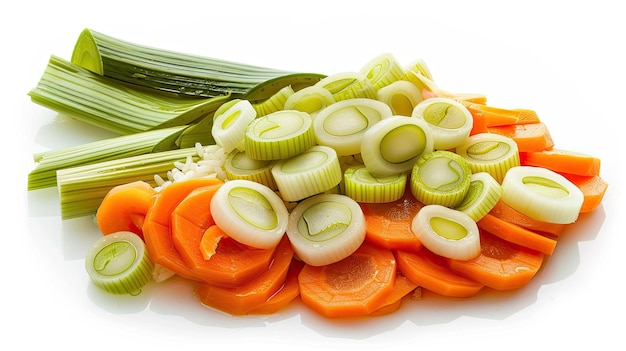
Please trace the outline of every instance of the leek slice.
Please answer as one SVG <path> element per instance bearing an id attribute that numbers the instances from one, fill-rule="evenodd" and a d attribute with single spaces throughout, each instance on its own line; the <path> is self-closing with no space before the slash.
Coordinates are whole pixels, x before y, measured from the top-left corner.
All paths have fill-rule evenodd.
<path id="1" fill-rule="evenodd" d="M 430 70 L 423 59 L 419 59 L 414 62 L 405 68 L 400 80 L 405 80 L 410 82 L 414 84 L 418 89 L 421 92 L 425 90 L 437 93 L 439 90 L 433 79 L 433 77 Z"/>
<path id="2" fill-rule="evenodd" d="M 308 113 L 314 120 L 315 117 L 320 111 L 336 102 L 330 91 L 320 86 L 314 85 L 312 86 L 306 87 L 296 92 L 287 98 L 284 105 L 284 109 L 289 110 L 296 110 Z"/>
<path id="3" fill-rule="evenodd" d="M 270 188 L 262 184 L 247 180 L 231 180 L 221 185 L 211 200 L 210 209 L 215 223 L 229 236 L 241 243 L 255 248 L 264 249 L 275 247 L 279 243 L 286 231 L 288 220 L 288 212 L 281 198 Z"/>
<path id="4" fill-rule="evenodd" d="M 224 163 L 224 169 L 227 179 L 231 180 L 238 179 L 242 179 L 249 180 L 266 185 L 273 190 L 277 190 L 277 186 L 272 176 L 271 169 L 275 162 L 267 160 L 256 160 L 247 156 L 245 152 L 233 151 L 227 157 Z"/>
<path id="5" fill-rule="evenodd" d="M 546 168 L 527 166 L 520 166 L 509 169 L 502 183 L 503 191 L 501 199 L 505 203 L 518 211 L 538 220 L 551 223 L 566 224 L 575 222 L 579 215 L 584 199 L 584 195 L 578 187 L 561 175 Z"/>
<path id="6" fill-rule="evenodd" d="M 199 159 L 196 148 L 180 149 L 134 156 L 119 159 L 62 169 L 57 171 L 57 184 L 59 195 L 61 215 L 63 220 L 83 216 L 95 214 L 102 200 L 111 188 L 117 185 L 142 180 L 156 187 L 155 174 L 160 174 L 164 175 L 175 167 L 175 162 L 185 162 L 189 156 L 195 161 Z"/>
<path id="7" fill-rule="evenodd" d="M 461 260 L 468 260 L 473 259 L 479 256 L 481 251 L 479 230 L 477 224 L 473 219 L 463 212 L 439 205 L 433 204 L 424 206 L 413 219 L 411 228 L 422 244 L 429 250 L 438 255 L 452 259 Z"/>
<path id="8" fill-rule="evenodd" d="M 402 68 L 393 54 L 389 53 L 383 53 L 366 63 L 359 72 L 365 76 L 371 83 L 375 90 L 379 90 L 384 87 L 400 79 L 404 73 Z"/>
<path id="9" fill-rule="evenodd" d="M 281 197 L 286 201 L 298 201 L 311 196 L 322 193 L 334 188 L 341 182 L 342 174 L 340 163 L 336 151 L 329 147 L 321 145 L 316 145 L 303 153 L 291 158 L 277 161 L 272 168 L 272 174 L 277 185 Z"/>
<path id="10" fill-rule="evenodd" d="M 295 92 L 291 86 L 284 87 L 267 99 L 253 104 L 253 106 L 257 113 L 257 117 L 264 116 L 284 109 L 284 106 L 289 97 L 295 93 Z"/>
<path id="11" fill-rule="evenodd" d="M 245 150 L 250 158 L 261 160 L 274 160 L 292 157 L 305 151 L 315 144 L 315 137 L 311 117 L 307 113 L 293 110 L 282 110 L 257 118 L 248 125 L 245 135 Z"/>
<path id="12" fill-rule="evenodd" d="M 370 81 L 363 74 L 356 72 L 343 72 L 327 76 L 319 81 L 315 85 L 330 91 L 335 101 L 345 100 L 355 98 L 365 98 L 376 99 L 376 90 Z"/>
<path id="13" fill-rule="evenodd" d="M 457 146 L 466 142 L 473 127 L 473 117 L 467 108 L 462 104 L 454 100 L 446 98 L 430 98 L 419 103 L 412 112 L 411 117 L 422 119 L 428 122 L 431 127 L 431 131 L 434 141 L 434 148 L 437 150 L 448 150 L 456 148 Z"/>
<path id="14" fill-rule="evenodd" d="M 124 231 L 104 235 L 96 241 L 88 251 L 85 258 L 85 268 L 92 282 L 99 288 L 111 294 L 123 294 L 138 295 L 143 287 L 152 279 L 152 271 L 154 266 L 147 253 L 143 240 L 135 233 Z"/>
<path id="15" fill-rule="evenodd" d="M 368 129 L 363 136 L 361 144 L 361 156 L 365 165 L 371 174 L 377 177 L 389 176 L 400 173 L 409 172 L 417 160 L 423 155 L 433 151 L 433 141 L 428 124 L 424 121 L 404 116 L 390 116 L 380 121 Z"/>
<path id="16" fill-rule="evenodd" d="M 453 152 L 442 150 L 438 150 L 420 157 L 415 164 L 412 170 L 411 175 L 410 189 L 415 198 L 426 205 L 432 204 L 436 204 L 448 207 L 454 207 L 461 203 L 467 193 L 470 185 L 471 171 L 469 166 L 463 158 Z"/>
<path id="17" fill-rule="evenodd" d="M 488 172 L 480 172 L 478 173 L 473 173 L 470 178 L 470 186 L 464 199 L 455 208 L 455 209 L 463 212 L 470 216 L 476 222 L 483 218 L 485 214 L 492 210 L 500 199 L 503 191 L 501 184 L 496 181 Z"/>
<path id="18" fill-rule="evenodd" d="M 245 134 L 248 124 L 256 118 L 257 114 L 251 103 L 247 100 L 241 100 L 215 118 L 212 129 L 212 135 L 218 145 L 224 148 L 225 152 L 230 152 L 236 148 L 242 151 L 244 147 Z"/>
<path id="19" fill-rule="evenodd" d="M 313 122 L 313 127 L 315 134 L 317 144 L 333 147 L 339 156 L 354 155 L 360 153 L 362 139 L 365 132 L 379 121 L 392 115 L 391 109 L 385 104 L 379 101 L 365 98 L 355 98 L 337 102 L 320 111 Z"/>
<path id="20" fill-rule="evenodd" d="M 53 110 L 59 113 L 119 134 L 132 134 L 152 130 L 190 124 L 212 113 L 224 102 L 230 99 L 230 94 L 214 98 L 192 99 L 172 96 L 144 89 L 101 76 L 52 54 L 45 70 L 37 84 L 28 94 L 33 102 Z"/>
<path id="21" fill-rule="evenodd" d="M 513 139 L 493 133 L 480 133 L 470 136 L 466 142 L 458 146 L 455 151 L 458 155 L 462 156 L 469 164 L 473 173 L 483 172 L 491 174 L 500 184 L 509 169 L 520 165 L 519 153 L 517 144 Z"/>
<path id="22" fill-rule="evenodd" d="M 406 188 L 407 174 L 403 173 L 384 177 L 373 177 L 364 164 L 347 168 L 344 172 L 344 191 L 345 195 L 350 197 L 358 202 L 369 203 L 384 203 L 396 201 L 403 196 Z"/>
<path id="23" fill-rule="evenodd" d="M 221 96 L 228 94 L 235 98 L 244 98 L 254 102 L 265 100 L 284 87 L 290 85 L 296 90 L 302 87 L 313 85 L 325 76 L 320 74 L 291 72 L 176 52 L 141 45 L 118 39 L 87 28 L 82 31 L 75 44 L 71 60 L 76 64 L 102 75 L 121 81 L 160 91 L 198 98 Z"/>
<path id="24" fill-rule="evenodd" d="M 290 214 L 286 233 L 299 259 L 310 265 L 319 266 L 330 264 L 339 261 L 355 252 L 365 239 L 366 228 L 364 215 L 358 203 L 348 196 L 337 194 L 319 194 L 304 200 L 296 205 Z"/>
<path id="25" fill-rule="evenodd" d="M 382 101 L 390 107 L 394 115 L 411 116 L 416 106 L 423 101 L 422 95 L 418 88 L 413 83 L 406 81 L 398 80 L 382 88 L 377 91 L 377 100 Z"/>

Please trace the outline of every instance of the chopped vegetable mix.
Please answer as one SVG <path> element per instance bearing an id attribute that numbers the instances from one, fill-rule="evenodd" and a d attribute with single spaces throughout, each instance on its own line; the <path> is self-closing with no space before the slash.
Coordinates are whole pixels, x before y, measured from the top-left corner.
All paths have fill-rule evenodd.
<path id="1" fill-rule="evenodd" d="M 196 284 L 193 293 L 200 305 L 233 315 L 263 315 L 279 312 L 297 300 L 313 311 L 328 318 L 372 317 L 392 313 L 423 290 L 446 297 L 469 298 L 487 289 L 507 290 L 524 288 L 553 253 L 565 228 L 600 205 L 609 185 L 601 177 L 601 160 L 578 151 L 559 149 L 546 124 L 533 110 L 504 108 L 488 105 L 486 95 L 453 93 L 439 88 L 423 59 L 404 67 L 389 52 L 374 58 L 355 71 L 329 74 L 291 72 L 143 47 L 87 29 L 79 37 L 70 62 L 53 55 L 39 83 L 29 94 L 33 102 L 122 135 L 118 138 L 35 154 L 36 167 L 29 175 L 28 190 L 58 186 L 62 219 L 93 215 L 103 236 L 86 254 L 85 269 L 95 285 L 109 293 L 138 295 L 146 284 L 159 284 L 175 275 Z"/>

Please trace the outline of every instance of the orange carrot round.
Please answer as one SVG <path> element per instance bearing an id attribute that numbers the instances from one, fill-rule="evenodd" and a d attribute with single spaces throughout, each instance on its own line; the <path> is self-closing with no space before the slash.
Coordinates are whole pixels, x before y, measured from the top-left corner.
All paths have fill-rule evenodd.
<path id="1" fill-rule="evenodd" d="M 451 269 L 493 289 L 500 290 L 508 290 L 520 288 L 524 286 L 532 279 L 542 266 L 545 255 L 539 252 L 501 239 L 487 232 L 481 231 L 481 255 L 476 259 L 465 261 L 446 259 L 446 262 Z"/>
<path id="2" fill-rule="evenodd" d="M 130 183 L 119 185 L 113 188 L 106 194 L 97 210 L 96 217 L 97 223 L 101 232 L 106 235 L 120 231 L 129 231 L 134 233 L 143 238 L 142 228 L 145 217 L 155 198 L 157 192 L 149 183 L 142 181 L 136 181 Z"/>
<path id="3" fill-rule="evenodd" d="M 393 289 L 396 276 L 396 262 L 391 250 L 376 246 L 365 241 L 362 246 L 353 254 L 338 262 L 323 266 L 304 265 L 299 275 L 300 295 L 303 303 L 321 315 L 331 318 L 353 317 L 369 315 L 380 307 Z"/>
<path id="4" fill-rule="evenodd" d="M 474 296 L 483 288 L 483 284 L 458 274 L 450 269 L 446 264 L 444 258 L 433 253 L 424 248 L 416 252 L 411 252 L 398 250 L 394 252 L 398 266 L 398 270 L 402 272 L 409 280 L 422 287 L 443 296 L 463 298 Z"/>
<path id="5" fill-rule="evenodd" d="M 538 251 L 546 255 L 552 255 L 553 252 L 556 246 L 557 241 L 510 222 L 508 222 L 493 215 L 488 213 L 482 219 L 477 222 L 479 228 L 510 242 Z"/>

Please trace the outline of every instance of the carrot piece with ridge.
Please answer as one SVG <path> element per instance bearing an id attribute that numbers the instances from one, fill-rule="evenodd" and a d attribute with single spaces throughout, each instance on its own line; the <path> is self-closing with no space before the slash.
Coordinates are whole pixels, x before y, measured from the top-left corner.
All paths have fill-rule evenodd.
<path id="1" fill-rule="evenodd" d="M 519 152 L 531 152 L 551 149 L 554 147 L 554 143 L 549 131 L 544 123 L 538 122 L 538 123 L 519 124 L 513 125 L 488 127 L 488 132 L 499 134 L 511 138 L 517 143 Z"/>
<path id="2" fill-rule="evenodd" d="M 582 192 L 584 197 L 580 212 L 583 213 L 593 212 L 601 203 L 605 195 L 608 188 L 608 183 L 598 175 L 594 176 L 582 176 L 563 173 L 559 173 L 561 174 L 579 188 Z"/>
<path id="3" fill-rule="evenodd" d="M 601 160 L 595 157 L 581 153 L 560 149 L 555 148 L 548 150 L 544 150 L 533 152 L 520 152 L 520 161 L 521 165 L 533 166 L 546 168 L 559 173 L 565 173 L 583 176 L 594 176 L 600 174 Z"/>
<path id="4" fill-rule="evenodd" d="M 398 270 L 401 272 L 410 280 L 423 288 L 443 296 L 461 298 L 467 298 L 476 295 L 483 288 L 483 284 L 452 271 L 447 265 L 443 257 L 435 254 L 425 248 L 415 252 L 411 252 L 398 250 L 394 251 L 398 266 Z"/>
<path id="5" fill-rule="evenodd" d="M 477 222 L 478 227 L 502 239 L 540 252 L 546 255 L 552 255 L 557 243 L 557 241 L 510 222 L 504 220 L 489 213 L 488 213 Z"/>
<path id="6" fill-rule="evenodd" d="M 219 184 L 222 182 L 216 179 L 211 179 L 203 178 L 201 179 L 192 179 L 171 184 L 163 189 L 156 197 L 152 206 L 147 212 L 144 224 L 142 228 L 147 251 L 153 262 L 185 278 L 196 280 L 197 278 L 180 254 L 174 244 L 171 231 L 171 215 L 176 206 L 190 193 L 197 188 Z"/>
<path id="7" fill-rule="evenodd" d="M 250 310 L 248 314 L 272 314 L 278 312 L 286 307 L 299 296 L 299 287 L 298 276 L 300 271 L 304 265 L 304 262 L 296 259 L 293 259 L 290 265 L 285 282 L 266 302 L 257 307 Z"/>
<path id="8" fill-rule="evenodd" d="M 514 209 L 502 201 L 498 201 L 489 213 L 494 216 L 507 222 L 512 223 L 532 231 L 554 239 L 558 238 L 565 228 L 567 224 L 554 223 L 546 222 L 535 219 Z"/>
<path id="9" fill-rule="evenodd" d="M 337 262 L 328 265 L 320 266 L 305 265 L 299 274 L 300 294 L 301 299 L 304 304 L 323 316 L 331 318 L 340 318 L 366 316 L 380 308 L 393 289 L 396 276 L 396 262 L 392 251 L 365 241 L 353 254 Z"/>
<path id="10" fill-rule="evenodd" d="M 379 316 L 389 314 L 398 310 L 401 306 L 403 298 L 416 289 L 418 285 L 410 280 L 405 276 L 401 272 L 397 271 L 393 290 L 387 297 L 378 309 L 372 312 L 371 316 Z"/>
<path id="11" fill-rule="evenodd" d="M 146 215 L 154 200 L 157 192 L 151 185 L 143 181 L 137 181 L 113 187 L 105 196 L 97 210 L 96 215 L 97 224 L 101 232 L 106 235 L 120 231 L 129 231 L 134 233 L 143 238 L 143 233 L 142 228 Z"/>
<path id="12" fill-rule="evenodd" d="M 447 265 L 453 270 L 490 288 L 497 290 L 510 290 L 520 288 L 524 286 L 534 277 L 541 267 L 543 263 L 545 255 L 537 251 L 509 242 L 487 232 L 481 230 L 481 254 L 475 259 L 464 261 L 445 258 Z"/>
<path id="13" fill-rule="evenodd" d="M 276 246 L 272 264 L 262 273 L 258 276 L 243 283 L 232 287 L 226 287 L 200 282 L 196 287 L 195 292 L 201 303 L 207 306 L 232 315 L 244 315 L 264 304 L 272 295 L 276 293 L 285 282 L 294 254 L 292 246 L 285 235 L 277 246 Z"/>
<path id="14" fill-rule="evenodd" d="M 389 249 L 419 250 L 423 245 L 411 229 L 412 220 L 415 215 L 423 205 L 412 195 L 410 191 L 405 191 L 403 197 L 391 203 L 360 203 L 362 209 L 366 220 L 366 239 L 376 244 Z"/>

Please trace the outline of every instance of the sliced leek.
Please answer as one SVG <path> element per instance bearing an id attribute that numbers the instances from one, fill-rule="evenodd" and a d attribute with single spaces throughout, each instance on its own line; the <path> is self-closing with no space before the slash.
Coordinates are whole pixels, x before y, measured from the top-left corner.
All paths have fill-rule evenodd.
<path id="1" fill-rule="evenodd" d="M 315 145 L 305 152 L 291 158 L 278 161 L 272 168 L 272 174 L 277 185 L 281 197 L 286 201 L 298 201 L 303 199 L 332 189 L 341 183 L 342 173 L 341 168 L 337 154 L 334 149 L 321 145 Z"/>
<path id="2" fill-rule="evenodd" d="M 320 194 L 303 200 L 290 212 L 287 230 L 287 235 L 298 258 L 310 265 L 319 266 L 330 264 L 347 257 L 358 249 L 365 239 L 365 219 L 362 211 L 358 203 L 349 197 L 338 194 Z"/>
<path id="3" fill-rule="evenodd" d="M 371 83 L 374 89 L 378 90 L 396 81 L 400 80 L 403 74 L 403 69 L 400 65 L 395 56 L 390 53 L 383 53 L 366 63 L 361 69 L 359 73 L 363 74 Z"/>
<path id="4" fill-rule="evenodd" d="M 377 100 L 385 103 L 390 107 L 394 115 L 411 116 L 416 106 L 423 101 L 422 95 L 418 88 L 413 83 L 403 80 L 399 80 L 377 90 Z"/>
<path id="5" fill-rule="evenodd" d="M 255 248 L 264 249 L 275 247 L 279 243 L 286 231 L 288 220 L 288 211 L 280 197 L 271 189 L 262 184 L 247 180 L 231 180 L 221 185 L 211 200 L 210 209 L 215 222 L 228 236 L 241 243 Z"/>
<path id="6" fill-rule="evenodd" d="M 111 294 L 123 294 L 138 295 L 143 287 L 152 279 L 153 262 L 150 260 L 143 241 L 139 236 L 131 232 L 122 231 L 103 236 L 96 241 L 88 251 L 85 258 L 85 268 L 92 282 L 99 288 Z"/>
<path id="7" fill-rule="evenodd" d="M 245 98 L 254 102 L 265 100 L 274 94 L 283 87 L 291 85 L 296 90 L 304 86 L 311 86 L 325 76 L 319 74 L 291 72 L 176 52 L 141 45 L 118 39 L 90 29 L 85 29 L 80 35 L 74 47 L 72 62 L 87 68 L 99 74 L 132 84 L 160 91 L 195 97 L 213 97 L 229 94 L 236 98 Z"/>
<path id="8" fill-rule="evenodd" d="M 456 148 L 455 152 L 461 156 L 469 163 L 470 167 L 474 173 L 483 172 L 491 174 L 500 184 L 509 169 L 520 165 L 519 153 L 517 144 L 513 139 L 493 133 L 480 133 L 469 137 L 467 141 Z"/>
<path id="9" fill-rule="evenodd" d="M 212 134 L 216 144 L 224 148 L 225 152 L 230 152 L 236 148 L 240 150 L 244 149 L 245 134 L 248 124 L 256 118 L 257 114 L 251 103 L 247 100 L 241 100 L 215 118 L 212 129 Z"/>
<path id="10" fill-rule="evenodd" d="M 339 156 L 354 155 L 361 152 L 361 143 L 365 132 L 379 121 L 392 115 L 391 109 L 385 104 L 379 101 L 365 98 L 355 98 L 337 102 L 320 111 L 313 122 L 313 127 L 315 134 L 317 144 L 333 147 Z"/>
<path id="11" fill-rule="evenodd" d="M 304 152 L 315 144 L 315 137 L 311 117 L 307 113 L 294 110 L 282 110 L 257 118 L 249 124 L 245 136 L 245 150 L 250 158 L 261 160 L 273 160 L 289 158 Z"/>
<path id="12" fill-rule="evenodd" d="M 580 212 L 584 199 L 584 195 L 578 187 L 561 175 L 546 168 L 527 166 L 520 166 L 509 169 L 502 183 L 503 191 L 501 199 L 506 204 L 520 212 L 538 220 L 551 223 L 567 224 L 575 222 Z"/>
<path id="13" fill-rule="evenodd" d="M 428 125 L 425 121 L 403 116 L 391 116 L 380 121 L 368 129 L 363 136 L 361 144 L 361 156 L 370 173 L 377 177 L 382 177 L 410 171 L 419 157 L 433 151 L 433 140 Z"/>
<path id="14" fill-rule="evenodd" d="M 320 111 L 336 102 L 330 91 L 320 86 L 315 85 L 306 87 L 296 92 L 287 98 L 284 104 L 284 109 L 289 110 L 296 110 L 308 113 L 314 118 Z"/>
<path id="15" fill-rule="evenodd" d="M 470 178 L 470 185 L 466 195 L 460 204 L 455 207 L 455 209 L 463 212 L 470 216 L 476 222 L 483 218 L 496 204 L 500 200 L 503 190 L 502 186 L 487 172 L 480 172 L 478 173 L 473 173 Z"/>
<path id="16" fill-rule="evenodd" d="M 453 149 L 466 142 L 473 127 L 473 117 L 467 108 L 462 104 L 454 100 L 446 98 L 430 98 L 419 103 L 412 112 L 411 116 L 415 118 L 422 119 L 428 122 L 430 126 L 434 141 L 434 148 L 437 150 L 448 150 Z"/>
<path id="17" fill-rule="evenodd" d="M 479 256 L 481 251 L 479 230 L 477 224 L 473 219 L 463 212 L 439 205 L 426 205 L 417 213 L 412 222 L 412 230 L 425 247 L 434 253 L 444 257 L 457 260 L 468 260 L 473 259 Z"/>
<path id="18" fill-rule="evenodd" d="M 383 177 L 373 177 L 364 165 L 349 167 L 344 173 L 344 191 L 345 195 L 350 197 L 358 202 L 369 203 L 384 203 L 396 201 L 403 196 L 406 188 L 407 177 L 407 173 L 401 173 L 394 175 Z"/>
<path id="19" fill-rule="evenodd" d="M 410 82 L 414 84 L 421 92 L 425 90 L 433 92 L 437 92 L 439 90 L 433 79 L 432 75 L 428 67 L 423 59 L 419 59 L 414 62 L 404 69 L 404 74 L 401 76 L 401 80 L 405 80 Z"/>
<path id="20" fill-rule="evenodd" d="M 254 103 L 253 106 L 257 113 L 258 117 L 267 115 L 271 113 L 279 111 L 284 109 L 284 106 L 289 97 L 295 93 L 291 86 L 284 87 L 267 99 L 259 102 Z"/>
<path id="21" fill-rule="evenodd" d="M 415 198 L 426 205 L 432 204 L 436 204 L 448 207 L 454 207 L 461 203 L 467 193 L 470 185 L 471 171 L 469 166 L 463 158 L 453 152 L 442 150 L 438 150 L 420 157 L 415 164 L 411 173 L 410 189 Z"/>
<path id="22" fill-rule="evenodd" d="M 120 82 L 110 78 L 101 76 L 54 55 L 49 58 L 48 64 L 37 85 L 28 94 L 33 102 L 53 110 L 59 113 L 119 134 L 131 134 L 156 129 L 185 125 L 192 123 L 215 111 L 222 103 L 230 99 L 229 95 L 214 98 L 192 99 L 166 95 L 153 90 L 148 90 Z"/>
<path id="23" fill-rule="evenodd" d="M 363 74 L 356 72 L 343 72 L 327 76 L 314 84 L 330 91 L 334 99 L 338 101 L 355 98 L 365 98 L 376 99 L 376 90 L 370 81 Z"/>
<path id="24" fill-rule="evenodd" d="M 256 160 L 247 156 L 245 152 L 233 151 L 226 157 L 223 167 L 228 180 L 243 179 L 253 181 L 266 185 L 273 190 L 277 189 L 276 185 L 271 172 L 274 162 L 269 160 Z"/>

